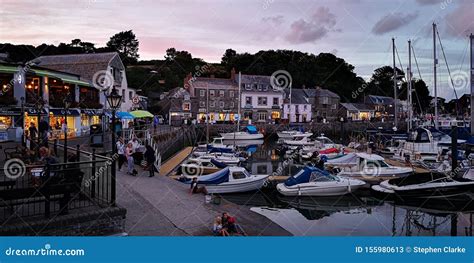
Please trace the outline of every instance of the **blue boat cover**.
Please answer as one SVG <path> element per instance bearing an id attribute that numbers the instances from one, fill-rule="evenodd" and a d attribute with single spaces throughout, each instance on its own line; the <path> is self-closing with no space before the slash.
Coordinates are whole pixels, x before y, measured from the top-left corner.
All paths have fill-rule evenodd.
<path id="1" fill-rule="evenodd" d="M 312 173 L 317 173 L 322 175 L 323 176 L 329 176 L 329 172 L 310 166 L 305 166 L 304 168 L 300 170 L 297 174 L 290 177 L 284 182 L 285 186 L 291 186 L 303 183 L 305 183 L 309 182 Z"/>
<path id="2" fill-rule="evenodd" d="M 257 134 L 258 132 L 258 131 L 256 127 L 257 126 L 250 125 L 248 127 L 247 125 L 244 129 L 244 131 L 246 131 L 250 134 Z"/>
<path id="3" fill-rule="evenodd" d="M 224 169 L 208 175 L 199 176 L 198 179 L 197 178 L 199 184 L 210 185 L 214 185 L 219 184 L 225 182 L 227 182 L 229 178 L 229 168 L 224 168 Z"/>
<path id="4" fill-rule="evenodd" d="M 217 148 L 210 145 L 208 145 L 208 147 L 207 147 L 209 152 L 212 153 L 231 153 L 234 151 L 230 148 Z"/>
<path id="5" fill-rule="evenodd" d="M 209 161 L 217 167 L 218 168 L 222 168 L 220 169 L 227 167 L 227 165 L 214 159 L 212 159 Z"/>

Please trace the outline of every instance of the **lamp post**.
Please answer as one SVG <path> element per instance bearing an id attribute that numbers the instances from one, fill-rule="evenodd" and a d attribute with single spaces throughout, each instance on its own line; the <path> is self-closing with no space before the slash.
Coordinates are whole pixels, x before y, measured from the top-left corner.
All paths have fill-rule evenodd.
<path id="1" fill-rule="evenodd" d="M 64 158 L 63 162 L 66 163 L 67 163 L 68 160 L 67 155 L 67 138 L 68 124 L 67 119 L 69 107 L 71 106 L 72 101 L 70 97 L 70 93 L 67 93 L 67 94 L 63 102 L 64 102 L 65 110 L 64 114 L 65 118 L 64 127 Z"/>
<path id="2" fill-rule="evenodd" d="M 38 123 L 37 127 L 38 131 L 37 137 L 36 152 L 36 153 L 39 158 L 39 150 L 42 139 L 41 137 L 42 137 L 39 133 L 39 127 L 42 111 L 43 111 L 45 102 L 44 102 L 42 98 L 38 98 L 38 99 L 35 104 L 35 106 L 37 113 L 37 123 Z"/>
<path id="3" fill-rule="evenodd" d="M 21 116 L 22 120 L 21 122 L 22 136 L 21 134 L 22 146 L 24 147 L 26 146 L 26 142 L 24 134 L 25 134 L 25 130 L 24 132 L 25 126 L 25 113 L 24 111 L 25 97 L 22 96 L 20 99 L 21 103 Z"/>
<path id="4" fill-rule="evenodd" d="M 109 106 L 112 111 L 112 153 L 114 156 L 117 152 L 116 141 L 115 126 L 115 122 L 116 116 L 115 118 L 116 110 L 119 108 L 122 101 L 122 96 L 118 94 L 117 90 L 114 87 L 108 96 L 106 96 Z M 111 205 L 115 207 L 116 195 L 116 164 L 115 159 L 116 159 L 113 155 L 112 159 L 111 176 Z"/>

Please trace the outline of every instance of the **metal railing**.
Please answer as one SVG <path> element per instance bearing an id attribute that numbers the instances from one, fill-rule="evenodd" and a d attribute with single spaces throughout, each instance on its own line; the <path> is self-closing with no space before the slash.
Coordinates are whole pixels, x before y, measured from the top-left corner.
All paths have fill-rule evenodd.
<path id="1" fill-rule="evenodd" d="M 5 224 L 14 221 L 18 222 L 18 217 L 24 221 L 36 216 L 42 216 L 49 218 L 59 214 L 67 214 L 71 210 L 89 207 L 106 207 L 111 206 L 114 199 L 112 190 L 111 169 L 111 163 L 109 159 L 91 154 L 91 160 L 66 163 L 35 165 L 25 165 L 19 159 L 15 159 L 17 168 L 5 166 L 0 172 L 0 223 Z"/>

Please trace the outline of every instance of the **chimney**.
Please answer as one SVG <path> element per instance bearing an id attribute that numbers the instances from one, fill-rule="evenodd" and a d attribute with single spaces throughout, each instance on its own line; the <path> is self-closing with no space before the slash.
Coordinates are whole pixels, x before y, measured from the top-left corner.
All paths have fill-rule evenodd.
<path id="1" fill-rule="evenodd" d="M 236 72 L 235 68 L 232 68 L 230 74 L 230 79 L 234 81 L 235 81 L 235 78 Z"/>

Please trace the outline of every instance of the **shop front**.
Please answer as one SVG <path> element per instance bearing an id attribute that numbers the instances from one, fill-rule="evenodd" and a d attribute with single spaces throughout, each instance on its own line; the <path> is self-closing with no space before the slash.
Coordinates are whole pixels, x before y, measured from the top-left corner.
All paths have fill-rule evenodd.
<path id="1" fill-rule="evenodd" d="M 16 131 L 18 127 L 18 130 L 21 126 L 21 110 L 13 108 L 0 108 L 0 141 L 13 140 L 17 140 L 21 138 L 21 130 Z"/>
<path id="2" fill-rule="evenodd" d="M 68 138 L 71 137 L 80 136 L 82 131 L 81 130 L 80 114 L 79 110 L 75 109 L 55 109 L 51 108 L 49 111 L 49 116 L 50 124 L 52 131 L 52 139 L 64 139 L 64 132 L 66 129 L 67 124 L 67 134 Z"/>
<path id="3" fill-rule="evenodd" d="M 88 134 L 90 130 L 90 126 L 93 125 L 100 124 L 102 121 L 103 114 L 103 110 L 99 109 L 81 109 L 81 118 L 80 116 L 81 122 L 81 134 Z"/>

